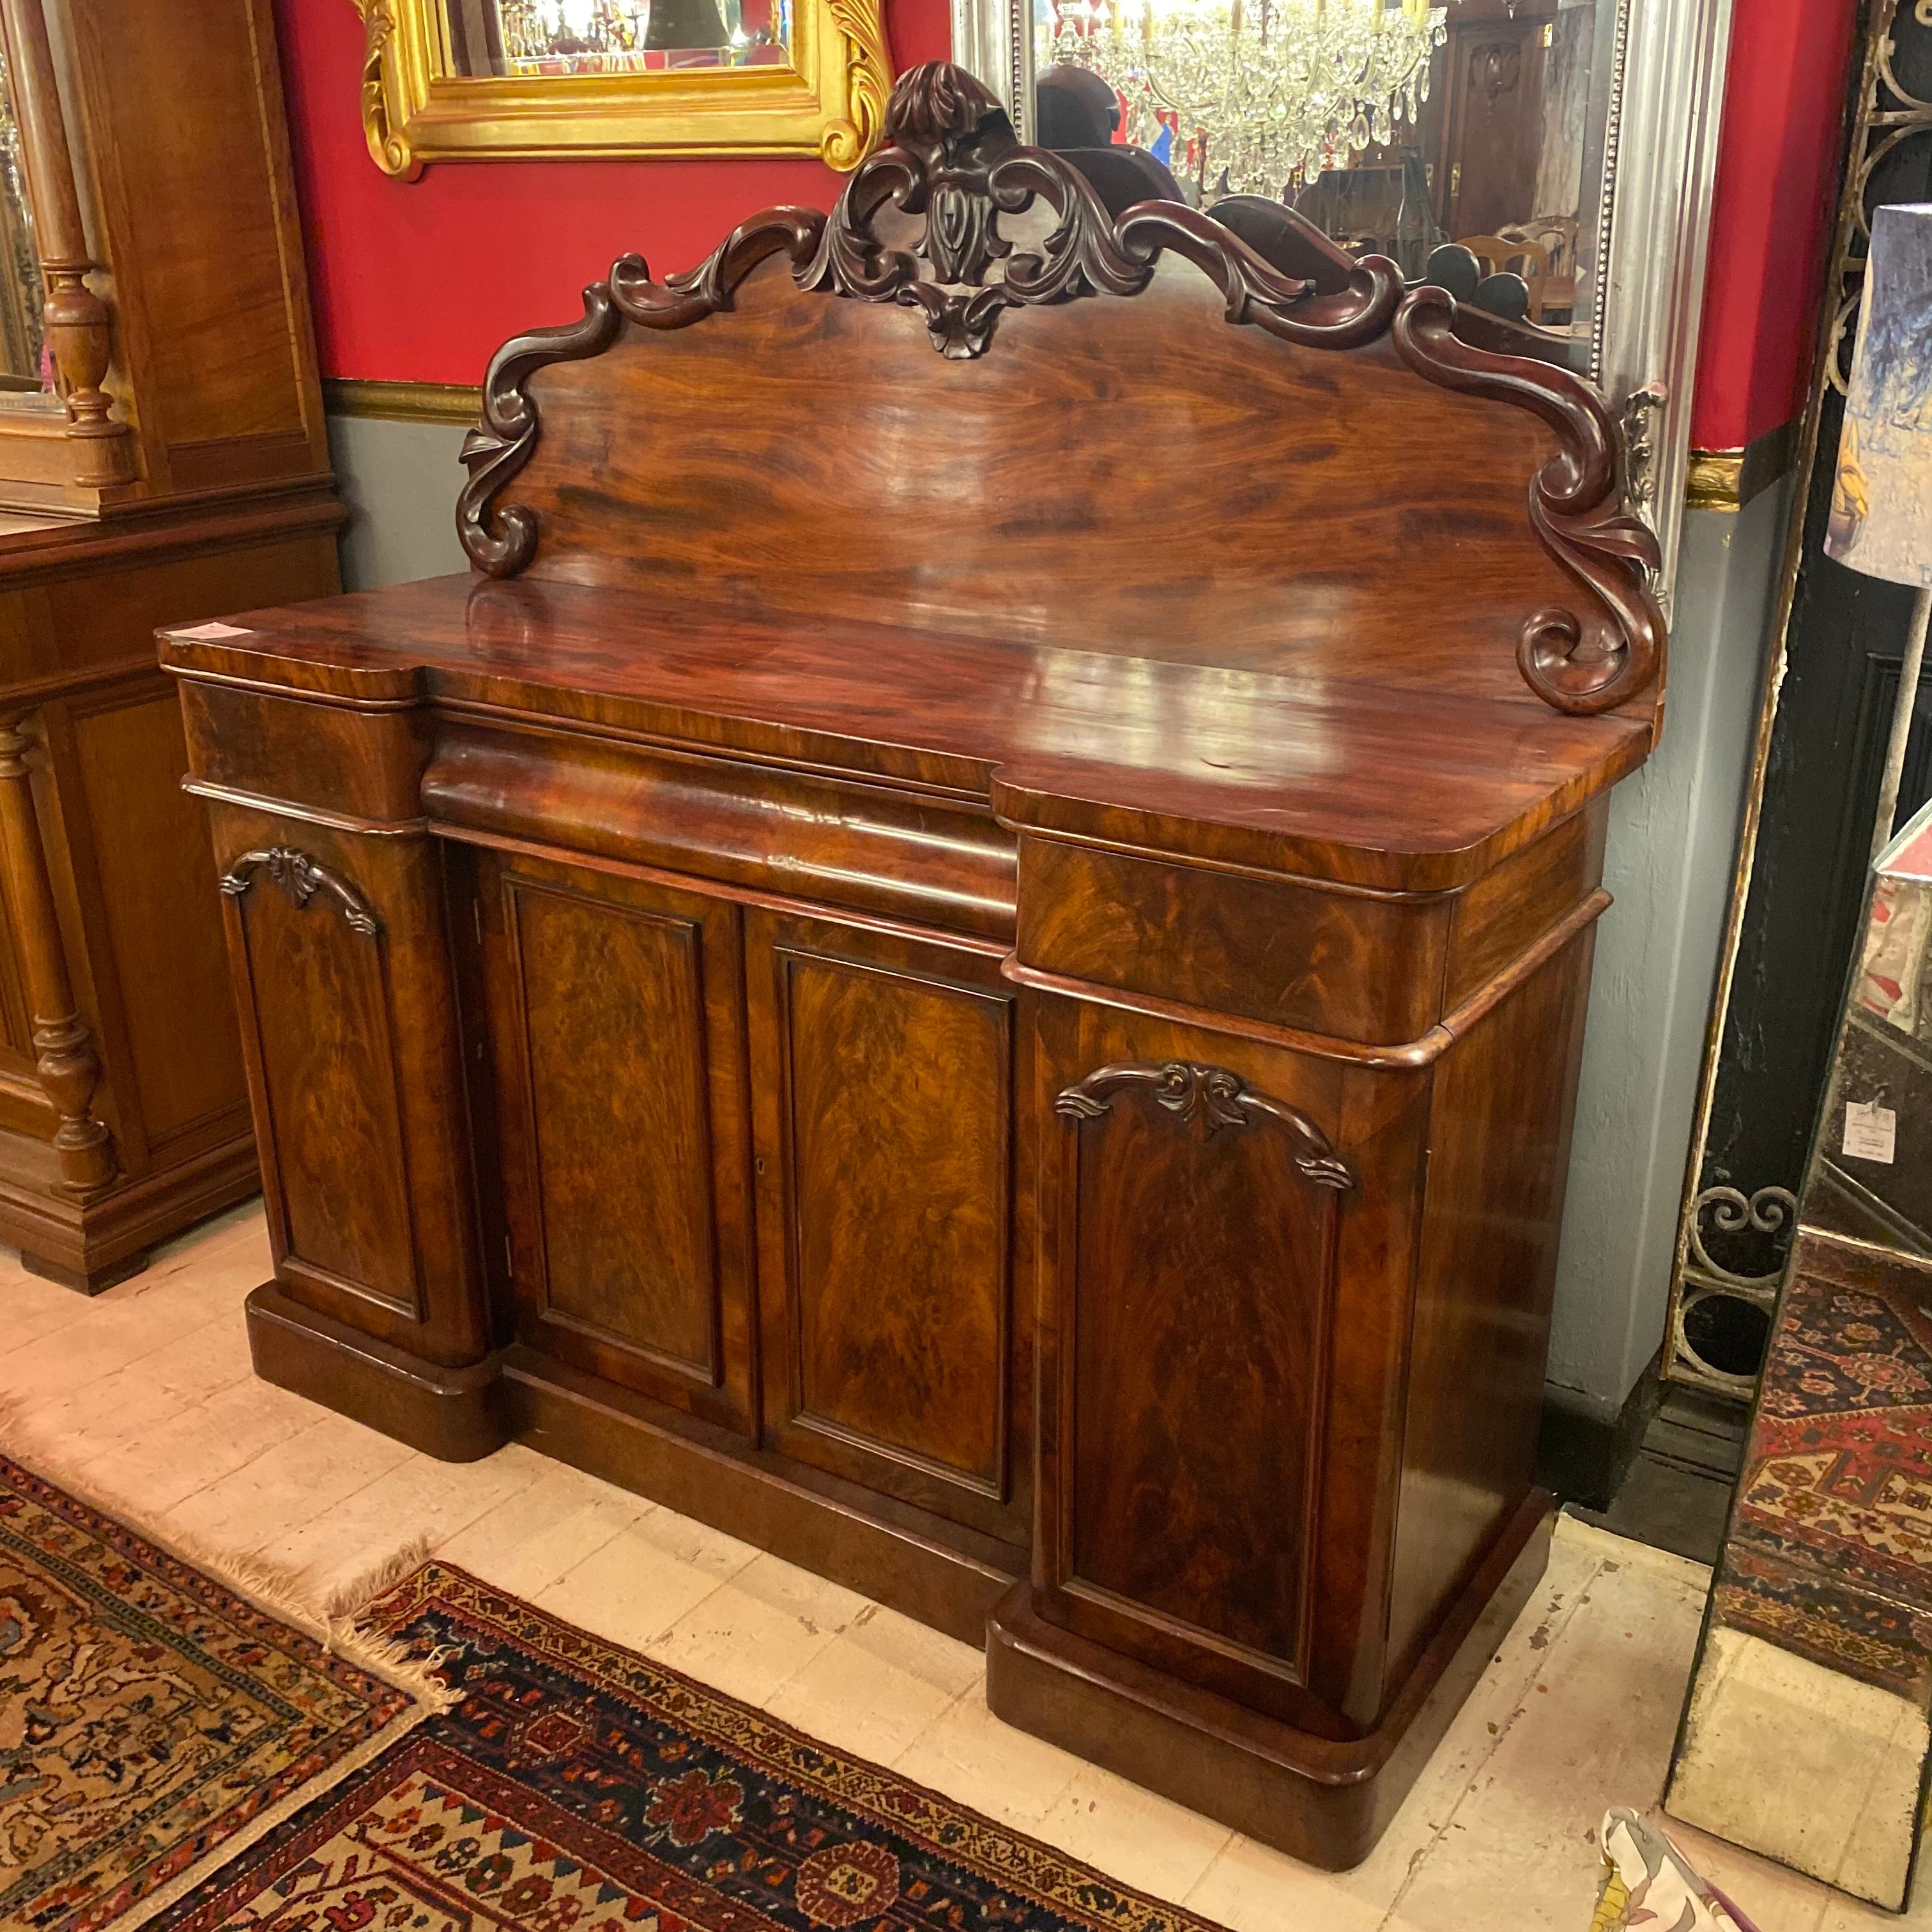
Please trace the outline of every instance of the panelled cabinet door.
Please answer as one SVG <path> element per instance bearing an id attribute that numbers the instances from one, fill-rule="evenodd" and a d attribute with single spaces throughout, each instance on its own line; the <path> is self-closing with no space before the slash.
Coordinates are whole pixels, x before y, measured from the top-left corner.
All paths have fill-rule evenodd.
<path id="1" fill-rule="evenodd" d="M 1042 1438 L 1041 1609 L 1054 1621 L 1110 1648 L 1297 1724 L 1318 1725 L 1342 1703 L 1330 1664 L 1354 1652 L 1370 1511 L 1358 1503 L 1350 1458 L 1381 1456 L 1370 1432 L 1398 1438 L 1387 1365 L 1406 1324 L 1390 1284 L 1348 1268 L 1344 1238 L 1361 1231 L 1365 1174 L 1341 1148 L 1348 1077 L 1334 1064 L 1089 1007 L 1063 1022 L 1040 1067 L 1040 1102 L 1053 1114 L 1042 1200 L 1048 1275 L 1042 1365 L 1048 1395 Z M 1337 1362 L 1345 1322 L 1382 1358 L 1365 1378 Z M 1352 1416 L 1346 1454 L 1333 1455 L 1337 1409 Z"/>
<path id="2" fill-rule="evenodd" d="M 703 895 L 560 863 L 483 854 L 476 868 L 487 1005 L 496 1072 L 505 1206 L 518 1330 L 524 1342 L 584 1370 L 728 1427 L 752 1429 L 752 1302 L 742 1046 L 740 940 L 736 908 Z"/>
<path id="3" fill-rule="evenodd" d="M 220 879 L 241 1001 L 244 1046 L 254 1061 L 271 1239 L 279 1272 L 326 1311 L 396 1341 L 412 1337 L 427 1315 L 404 1118 L 406 1096 L 395 1046 L 390 950 L 394 940 L 359 878 L 350 876 L 352 843 L 315 838 L 322 855 L 281 844 L 242 851 Z"/>
<path id="4" fill-rule="evenodd" d="M 1028 1532 L 1030 1324 L 1022 1318 L 1013 1279 L 1014 994 L 1000 977 L 998 951 L 849 924 L 747 912 L 747 968 L 757 1175 L 766 1441 L 782 1453 L 1009 1541 L 1024 1544 Z"/>

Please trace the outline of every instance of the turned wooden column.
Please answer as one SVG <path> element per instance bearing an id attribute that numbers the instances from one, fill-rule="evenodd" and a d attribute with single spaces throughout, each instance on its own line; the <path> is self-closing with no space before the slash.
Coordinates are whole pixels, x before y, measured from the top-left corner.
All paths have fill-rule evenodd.
<path id="1" fill-rule="evenodd" d="M 100 1070 L 88 1027 L 77 1010 L 64 951 L 33 796 L 27 754 L 32 742 L 16 718 L 0 725 L 0 867 L 14 922 L 15 944 L 29 1009 L 38 1078 L 60 1119 L 53 1142 L 60 1166 L 59 1192 L 80 1202 L 92 1200 L 112 1184 L 118 1168 L 112 1136 L 90 1109 Z"/>
<path id="2" fill-rule="evenodd" d="M 103 388 L 111 357 L 110 311 L 86 278 L 99 269 L 86 240 L 42 0 L 0 0 L 6 43 L 44 283 L 45 336 L 56 366 L 68 418 L 68 433 L 85 454 L 80 481 L 97 484 L 126 480 L 134 474 L 128 426 L 113 415 L 112 400 Z"/>

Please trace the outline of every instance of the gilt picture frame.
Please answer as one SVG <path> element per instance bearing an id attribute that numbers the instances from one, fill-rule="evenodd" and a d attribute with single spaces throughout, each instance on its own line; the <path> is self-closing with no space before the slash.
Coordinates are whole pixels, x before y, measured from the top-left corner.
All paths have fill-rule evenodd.
<path id="1" fill-rule="evenodd" d="M 880 0 L 790 0 L 785 59 L 768 64 L 681 65 L 650 71 L 476 74 L 463 72 L 453 51 L 446 0 L 357 0 L 365 32 L 361 114 L 371 159 L 388 176 L 412 181 L 430 164 L 476 158 L 814 154 L 841 172 L 853 169 L 876 142 L 892 76 Z"/>

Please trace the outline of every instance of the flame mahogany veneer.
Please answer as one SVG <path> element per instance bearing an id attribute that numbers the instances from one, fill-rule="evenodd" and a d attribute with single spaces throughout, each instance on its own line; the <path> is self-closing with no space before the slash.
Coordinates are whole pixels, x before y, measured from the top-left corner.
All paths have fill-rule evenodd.
<path id="1" fill-rule="evenodd" d="M 1542 1570 L 1550 1504 L 1531 1479 L 1609 790 L 1654 742 L 1664 637 L 1602 404 L 1569 374 L 1500 354 L 1438 290 L 1404 293 L 1389 263 L 1335 260 L 1322 295 L 1184 207 L 1146 203 L 1116 215 L 955 68 L 902 79 L 886 136 L 831 212 L 773 210 L 665 284 L 627 256 L 572 325 L 513 340 L 493 364 L 458 521 L 479 574 L 247 615 L 227 634 L 164 634 L 218 848 L 278 1266 L 249 1305 L 260 1372 L 444 1457 L 478 1456 L 514 1436 L 988 1647 L 996 1712 L 1300 1856 L 1338 1866 L 1364 1856 Z"/>

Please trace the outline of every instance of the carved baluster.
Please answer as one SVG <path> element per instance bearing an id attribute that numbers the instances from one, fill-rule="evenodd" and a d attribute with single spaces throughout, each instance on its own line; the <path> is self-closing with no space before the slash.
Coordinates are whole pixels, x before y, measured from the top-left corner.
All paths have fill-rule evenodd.
<path id="1" fill-rule="evenodd" d="M 1 4 L 15 112 L 23 147 L 44 282 L 45 334 L 81 459 L 80 481 L 101 484 L 132 476 L 128 425 L 113 416 L 112 400 L 102 386 L 110 364 L 111 346 L 109 308 L 85 279 L 100 268 L 88 251 L 41 0 L 5 0 Z"/>
<path id="2" fill-rule="evenodd" d="M 109 1130 L 90 1111 L 100 1070 L 88 1028 L 76 1008 L 32 794 L 27 754 L 32 742 L 17 718 L 0 728 L 0 855 L 19 963 L 29 1006 L 38 1078 L 60 1119 L 53 1142 L 60 1166 L 59 1191 L 83 1202 L 104 1191 L 115 1179 L 118 1166 Z"/>

